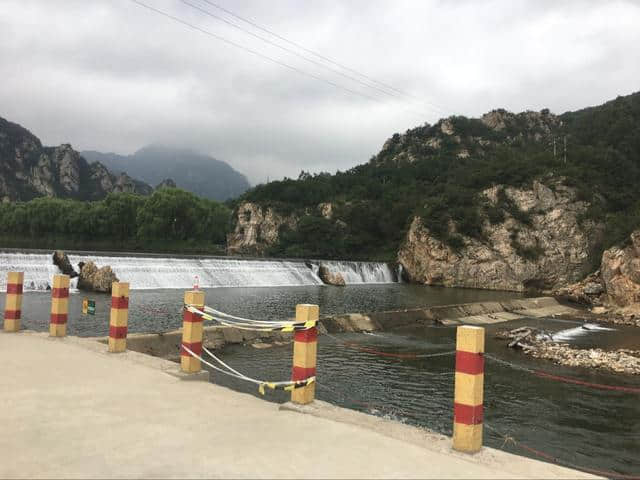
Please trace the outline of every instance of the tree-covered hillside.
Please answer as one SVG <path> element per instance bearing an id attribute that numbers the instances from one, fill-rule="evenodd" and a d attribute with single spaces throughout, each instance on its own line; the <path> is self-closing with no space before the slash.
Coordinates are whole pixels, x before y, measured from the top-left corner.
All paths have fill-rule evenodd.
<path id="1" fill-rule="evenodd" d="M 498 223 L 507 213 L 526 223 L 528 217 L 503 195 L 497 205 L 488 204 L 479 192 L 494 185 L 527 186 L 537 179 L 550 184 L 551 178 L 561 178 L 565 184 L 576 187 L 581 198 L 591 203 L 587 216 L 595 217 L 607 225 L 602 248 L 624 240 L 632 229 L 640 224 L 640 92 L 598 106 L 556 116 L 547 110 L 514 114 L 501 110 L 490 112 L 480 119 L 453 117 L 392 136 L 369 162 L 344 172 L 311 175 L 303 172 L 297 180 L 288 179 L 258 186 L 245 194 L 240 200 L 271 207 L 283 214 L 295 213 L 302 218 L 294 232 L 283 226 L 278 244 L 271 248 L 271 254 L 290 256 L 393 259 L 412 218 L 418 214 L 432 233 L 453 247 L 460 246 L 463 236 L 482 237 L 482 222 Z M 317 206 L 323 202 L 332 202 L 335 213 L 331 219 L 323 217 Z"/>

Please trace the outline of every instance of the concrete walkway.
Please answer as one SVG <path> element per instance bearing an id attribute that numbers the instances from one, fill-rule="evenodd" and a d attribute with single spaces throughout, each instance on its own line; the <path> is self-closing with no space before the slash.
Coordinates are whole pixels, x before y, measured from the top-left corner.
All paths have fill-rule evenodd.
<path id="1" fill-rule="evenodd" d="M 118 477 L 203 477 L 266 478 L 336 477 L 474 478 L 588 478 L 584 474 L 490 449 L 472 457 L 449 451 L 450 440 L 425 431 L 319 403 L 307 414 L 279 409 L 278 405 L 202 381 L 185 381 L 176 376 L 176 364 L 134 352 L 108 355 L 104 345 L 91 340 L 73 338 L 51 339 L 44 335 L 26 332 L 11 334 L 2 332 L 0 336 L 0 477 L 95 478 Z"/>

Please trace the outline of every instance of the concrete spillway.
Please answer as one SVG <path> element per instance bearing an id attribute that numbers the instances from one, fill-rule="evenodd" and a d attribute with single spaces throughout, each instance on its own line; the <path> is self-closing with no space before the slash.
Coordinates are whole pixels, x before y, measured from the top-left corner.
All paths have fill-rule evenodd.
<path id="1" fill-rule="evenodd" d="M 322 285 L 322 281 L 317 274 L 319 262 L 312 262 L 277 260 L 253 260 L 222 258 L 192 258 L 125 256 L 105 256 L 90 254 L 72 254 L 68 257 L 75 268 L 79 262 L 95 261 L 98 266 L 109 265 L 121 281 L 128 281 L 133 289 L 191 288 L 196 281 L 201 288 L 229 287 L 268 287 Z M 52 255 L 43 253 L 4 253 L 0 254 L 0 289 L 6 288 L 6 272 L 11 271 L 25 271 L 24 290 L 46 290 L 50 285 L 52 276 L 60 272 L 52 262 Z M 372 262 L 344 262 L 325 261 L 321 263 L 333 272 L 340 273 L 348 284 L 385 283 L 395 282 L 397 278 L 387 264 Z"/>

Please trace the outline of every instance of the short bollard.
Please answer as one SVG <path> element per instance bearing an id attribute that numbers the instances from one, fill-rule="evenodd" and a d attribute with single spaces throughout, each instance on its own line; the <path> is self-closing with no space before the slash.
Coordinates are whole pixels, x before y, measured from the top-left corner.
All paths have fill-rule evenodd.
<path id="1" fill-rule="evenodd" d="M 129 283 L 123 282 L 112 282 L 112 298 L 110 316 L 109 336 L 108 345 L 108 351 L 112 353 L 118 353 L 126 351 L 126 342 L 128 326 L 129 287 Z"/>
<path id="2" fill-rule="evenodd" d="M 308 329 L 296 331 L 294 335 L 293 365 L 292 380 L 295 381 L 303 380 L 316 375 L 317 339 L 317 327 L 313 327 Z M 302 404 L 307 404 L 313 402 L 315 395 L 315 382 L 306 386 L 294 389 L 292 393 L 291 399 L 293 403 Z M 318 321 L 319 317 L 319 309 L 318 305 L 300 304 L 296 306 L 296 322 Z"/>
<path id="3" fill-rule="evenodd" d="M 53 281 L 50 326 L 50 336 L 57 337 L 62 337 L 66 336 L 66 331 L 68 315 L 69 287 L 70 276 L 61 274 L 59 275 L 54 275 Z"/>
<path id="4" fill-rule="evenodd" d="M 181 352 L 181 367 L 183 372 L 190 373 L 195 373 L 201 371 L 201 364 L 200 360 L 194 357 L 182 347 L 187 348 L 196 355 L 201 356 L 202 352 L 203 327 L 202 318 L 200 315 L 190 312 L 185 308 L 183 316 L 183 330 Z M 193 306 L 199 309 L 204 308 L 205 296 L 204 291 L 189 291 L 184 293 L 184 304 Z"/>
<path id="5" fill-rule="evenodd" d="M 457 328 L 454 410 L 453 449 L 460 451 L 470 453 L 478 452 L 482 448 L 483 396 L 484 370 L 484 343 L 485 333 L 484 328 L 472 326 L 462 326 Z"/>
<path id="6" fill-rule="evenodd" d="M 8 272 L 7 279 L 7 284 L 4 317 L 4 330 L 7 332 L 19 332 L 21 325 L 21 309 L 23 288 L 24 272 Z"/>

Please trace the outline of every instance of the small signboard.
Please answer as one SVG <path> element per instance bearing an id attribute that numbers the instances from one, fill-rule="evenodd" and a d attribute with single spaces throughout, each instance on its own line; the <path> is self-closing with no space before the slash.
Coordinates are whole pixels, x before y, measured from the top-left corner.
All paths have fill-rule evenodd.
<path id="1" fill-rule="evenodd" d="M 95 300 L 91 300 L 86 297 L 84 299 L 83 297 L 82 308 L 82 313 L 86 315 L 86 314 L 95 315 Z"/>

